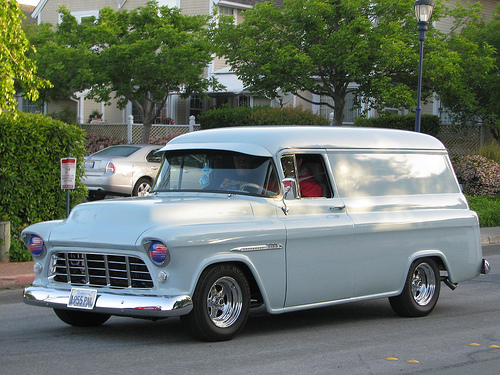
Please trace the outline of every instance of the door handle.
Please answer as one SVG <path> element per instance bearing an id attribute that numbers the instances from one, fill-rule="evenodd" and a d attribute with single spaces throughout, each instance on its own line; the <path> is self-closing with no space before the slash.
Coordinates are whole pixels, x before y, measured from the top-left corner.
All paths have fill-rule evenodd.
<path id="1" fill-rule="evenodd" d="M 330 206 L 330 210 L 333 211 L 338 211 L 336 210 L 340 211 L 344 210 L 346 207 L 345 205 L 342 205 L 338 206 Z"/>

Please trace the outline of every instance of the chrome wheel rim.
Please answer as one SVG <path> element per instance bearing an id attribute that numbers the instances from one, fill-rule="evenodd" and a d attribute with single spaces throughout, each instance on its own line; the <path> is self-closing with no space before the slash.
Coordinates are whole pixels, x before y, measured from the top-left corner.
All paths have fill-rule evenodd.
<path id="1" fill-rule="evenodd" d="M 418 305 L 423 306 L 427 305 L 432 299 L 435 293 L 437 280 L 433 268 L 427 263 L 422 263 L 417 266 L 413 272 L 412 279 L 412 295 L 414 300 Z"/>
<path id="2" fill-rule="evenodd" d="M 146 193 L 149 193 L 151 187 L 149 183 L 145 182 L 139 185 L 137 190 L 138 194 L 138 196 L 143 196 L 148 194 Z"/>
<path id="3" fill-rule="evenodd" d="M 210 287 L 207 299 L 207 312 L 210 319 L 218 328 L 225 328 L 229 327 L 236 322 L 242 311 L 243 299 L 243 295 L 240 287 L 236 280 L 230 277 L 225 276 L 225 277 L 220 278 Z"/>

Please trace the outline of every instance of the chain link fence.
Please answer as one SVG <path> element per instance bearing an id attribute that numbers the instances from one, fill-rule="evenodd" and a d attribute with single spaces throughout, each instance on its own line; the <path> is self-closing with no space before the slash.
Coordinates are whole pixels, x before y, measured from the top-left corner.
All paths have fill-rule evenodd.
<path id="1" fill-rule="evenodd" d="M 80 124 L 79 126 L 88 133 L 119 140 L 123 140 L 123 143 L 127 143 L 128 139 L 128 124 L 111 124 L 105 123 L 99 124 L 93 123 L 91 124 Z M 169 140 L 179 135 L 189 132 L 190 126 L 188 125 L 171 125 L 153 124 L 151 130 L 150 139 L 160 139 Z M 132 144 L 140 144 L 142 136 L 143 128 L 143 124 L 132 124 Z M 192 130 L 200 130 L 200 125 L 194 125 Z"/>
<path id="2" fill-rule="evenodd" d="M 448 150 L 451 155 L 457 155 L 476 154 L 478 149 L 482 146 L 489 143 L 494 140 L 488 128 L 481 125 L 469 125 L 465 126 L 447 125 L 441 125 L 437 138 L 441 140 Z M 80 127 L 89 133 L 97 134 L 101 136 L 122 140 L 127 144 L 128 135 L 127 124 L 105 124 L 81 124 Z M 154 124 L 152 126 L 150 139 L 169 140 L 176 136 L 189 132 L 189 125 L 166 125 Z M 143 124 L 134 124 L 132 127 L 132 143 L 137 144 L 141 143 L 141 139 L 143 127 Z M 200 125 L 193 125 L 193 131 L 200 130 Z"/>

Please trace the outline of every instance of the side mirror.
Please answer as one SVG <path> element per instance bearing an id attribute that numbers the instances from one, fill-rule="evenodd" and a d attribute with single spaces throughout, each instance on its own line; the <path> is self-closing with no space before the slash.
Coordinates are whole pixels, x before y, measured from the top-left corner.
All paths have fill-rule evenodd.
<path id="1" fill-rule="evenodd" d="M 289 200 L 293 200 L 297 198 L 297 183 L 295 179 L 293 178 L 286 178 L 282 180 L 284 195 L 284 199 Z"/>

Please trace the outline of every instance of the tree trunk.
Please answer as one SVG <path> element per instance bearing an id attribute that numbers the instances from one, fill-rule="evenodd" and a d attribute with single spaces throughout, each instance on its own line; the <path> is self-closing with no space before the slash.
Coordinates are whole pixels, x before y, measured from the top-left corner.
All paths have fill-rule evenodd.
<path id="1" fill-rule="evenodd" d="M 141 143 L 144 144 L 149 144 L 149 142 L 151 131 L 152 125 L 150 121 L 143 121 L 143 129 Z"/>
<path id="2" fill-rule="evenodd" d="M 334 111 L 333 126 L 342 126 L 344 119 L 344 110 L 346 101 L 345 99 L 345 95 L 337 95 L 333 98 L 334 100 Z"/>

